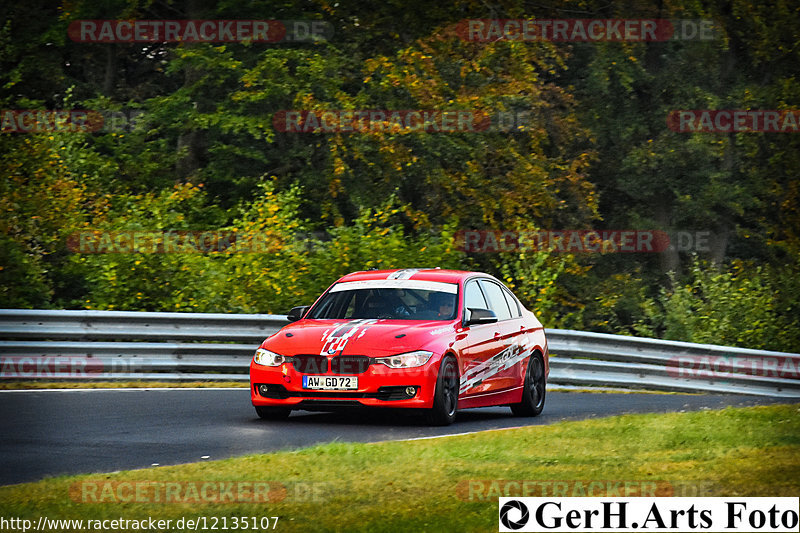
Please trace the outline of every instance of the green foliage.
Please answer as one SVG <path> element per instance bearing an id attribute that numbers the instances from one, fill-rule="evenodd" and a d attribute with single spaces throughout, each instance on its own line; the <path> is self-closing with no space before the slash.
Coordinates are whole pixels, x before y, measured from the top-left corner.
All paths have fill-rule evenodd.
<path id="1" fill-rule="evenodd" d="M 741 0 L 718 4 L 688 0 L 613 5 L 593 0 L 570 0 L 552 8 L 513 0 L 492 6 L 492 18 L 560 18 L 572 11 L 602 18 L 715 19 L 719 38 L 711 41 L 568 43 L 498 41 L 491 43 L 465 42 L 454 33 L 455 22 L 487 17 L 484 3 L 403 4 L 224 2 L 159 3 L 135 0 L 30 2 L 0 7 L 0 103 L 4 109 L 89 109 L 142 112 L 134 126 L 123 131 L 0 134 L 0 296 L 5 306 L 176 311 L 284 312 L 293 304 L 310 302 L 342 273 L 369 268 L 434 266 L 484 270 L 506 281 L 548 326 L 797 350 L 800 243 L 800 135 L 677 133 L 666 127 L 666 115 L 678 109 L 797 109 L 800 105 L 797 35 L 800 12 L 787 2 L 764 6 Z M 464 255 L 456 250 L 452 237 L 458 230 L 484 228 L 707 230 L 722 236 L 720 246 L 702 254 L 697 264 L 686 253 L 569 255 L 538 252 Z M 335 27 L 333 40 L 313 43 L 143 43 L 136 46 L 76 43 L 65 32 L 73 19 L 321 19 Z M 402 109 L 527 113 L 528 121 L 513 131 L 434 133 L 389 130 L 363 133 L 285 133 L 272 123 L 277 110 Z M 70 235 L 87 229 L 109 232 L 182 230 L 254 233 L 271 243 L 262 253 L 239 250 L 174 254 L 74 254 L 67 248 Z"/>
<path id="2" fill-rule="evenodd" d="M 74 289 L 66 256 L 66 241 L 71 232 L 88 224 L 90 220 L 103 218 L 105 200 L 86 185 L 108 166 L 95 153 L 86 150 L 81 137 L 66 133 L 52 133 L 0 138 L 0 165 L 3 169 L 0 179 L 0 233 L 3 243 L 0 283 L 0 291 L 6 304 L 21 307 L 50 307 L 70 304 L 62 300 Z"/>
<path id="3" fill-rule="evenodd" d="M 25 252 L 20 244 L 5 235 L 0 235 L 0 289 L 0 293 L 4 306 L 11 308 L 44 308 L 49 306 L 52 295 L 51 286 L 47 279 L 45 267 L 40 260 L 39 256 Z"/>
<path id="4" fill-rule="evenodd" d="M 673 275 L 674 290 L 664 290 L 657 301 L 662 311 L 655 312 L 652 307 L 648 318 L 657 327 L 663 328 L 663 336 L 668 339 L 794 352 L 800 350 L 800 315 L 797 308 L 796 296 L 800 290 L 795 268 L 772 269 L 736 261 L 728 271 L 696 260 L 685 282 L 679 283 Z"/>
<path id="5" fill-rule="evenodd" d="M 454 229 L 446 225 L 441 234 L 419 231 L 417 235 L 407 233 L 399 222 L 393 221 L 404 209 L 393 199 L 389 199 L 381 209 L 365 209 L 352 225 L 336 227 L 323 234 L 302 239 L 294 232 L 305 228 L 289 220 L 264 227 L 262 218 L 253 218 L 251 209 L 242 220 L 241 228 L 246 231 L 280 227 L 280 244 L 274 252 L 262 255 L 248 254 L 235 254 L 226 263 L 232 305 L 243 312 L 285 313 L 294 305 L 310 304 L 337 278 L 347 273 L 358 270 L 422 266 L 456 268 L 461 264 L 462 255 L 454 249 L 452 241 Z M 275 197 L 282 207 L 253 205 L 256 211 L 263 209 L 289 214 L 296 208 L 299 190 L 293 189 L 290 194 Z"/>
<path id="6" fill-rule="evenodd" d="M 151 311 L 176 311 L 209 310 L 219 303 L 214 293 L 205 291 L 205 286 L 220 275 L 213 266 L 216 258 L 199 253 L 127 253 L 124 247 L 118 247 L 119 253 L 86 253 L 82 250 L 71 257 L 74 267 L 84 273 L 89 289 L 84 302 L 74 302 L 82 307 L 94 309 L 113 309 Z M 122 233 L 191 230 L 203 230 L 208 229 L 197 225 L 202 216 L 203 195 L 200 188 L 189 185 L 179 185 L 170 190 L 153 193 L 118 195 L 113 198 L 104 221 L 89 228 L 102 234 L 114 235 Z"/>
<path id="7" fill-rule="evenodd" d="M 658 305 L 649 294 L 648 285 L 641 277 L 641 271 L 633 272 L 617 272 L 605 277 L 597 276 L 601 279 L 590 279 L 594 283 L 586 289 L 591 291 L 592 297 L 584 299 L 585 304 L 575 317 L 571 317 L 571 326 L 579 329 L 583 325 L 592 331 L 650 337 L 658 337 L 660 332 L 646 319 Z"/>
<path id="8" fill-rule="evenodd" d="M 570 320 L 583 306 L 579 297 L 570 293 L 563 283 L 564 278 L 570 273 L 585 272 L 585 268 L 581 268 L 573 255 L 544 252 L 503 253 L 495 262 L 495 268 L 499 273 L 498 277 L 506 284 L 529 309 L 534 310 L 545 327 L 552 328 L 561 328 L 570 326 Z"/>
<path id="9" fill-rule="evenodd" d="M 459 267 L 463 255 L 453 247 L 453 226 L 446 226 L 440 235 L 429 232 L 407 233 L 396 219 L 405 209 L 390 198 L 382 209 L 365 209 L 353 225 L 334 228 L 328 233 L 313 235 L 307 232 L 308 223 L 298 220 L 300 188 L 294 187 L 284 192 L 276 192 L 272 182 L 262 181 L 255 201 L 241 206 L 231 225 L 217 230 L 197 225 L 203 218 L 204 193 L 201 188 L 190 185 L 176 186 L 172 191 L 115 197 L 105 224 L 93 229 L 110 233 L 134 232 L 203 231 L 234 232 L 240 237 L 231 247 L 202 251 L 181 247 L 170 248 L 168 253 L 86 253 L 73 255 L 74 267 L 83 271 L 91 288 L 83 306 L 96 309 L 157 310 L 205 312 L 286 313 L 291 306 L 311 302 L 337 278 L 351 271 L 373 268 L 396 268 L 410 265 Z"/>

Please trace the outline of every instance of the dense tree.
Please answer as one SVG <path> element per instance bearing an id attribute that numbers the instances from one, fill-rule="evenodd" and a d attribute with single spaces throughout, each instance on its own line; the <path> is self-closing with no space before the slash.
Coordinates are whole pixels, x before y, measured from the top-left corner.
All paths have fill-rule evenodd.
<path id="1" fill-rule="evenodd" d="M 3 109 L 85 109 L 102 111 L 107 120 L 102 130 L 85 132 L 0 133 L 1 289 L 5 306 L 201 311 L 280 312 L 293 303 L 306 303 L 341 273 L 376 266 L 438 265 L 486 270 L 501 277 L 541 314 L 546 325 L 797 349 L 794 318 L 800 298 L 794 278 L 800 262 L 799 135 L 788 133 L 680 133 L 668 128 L 667 116 L 680 109 L 797 109 L 800 99 L 798 84 L 800 11 L 789 2 L 755 5 L 744 0 L 690 0 L 610 3 L 591 0 L 548 3 L 511 0 L 496 2 L 338 2 L 111 0 L 32 1 L 0 6 L 0 104 Z M 459 229 L 590 229 L 706 230 L 714 234 L 710 247 L 695 258 L 676 248 L 660 254 L 576 254 L 520 250 L 494 254 L 463 254 L 453 240 Z M 271 43 L 82 43 L 69 38 L 70 23 L 82 19 L 228 19 L 317 20 L 334 31 L 315 41 Z M 715 20 L 715 39 L 654 42 L 470 42 L 458 31 L 469 18 L 639 18 Z M 262 233 L 276 245 L 265 255 L 232 250 L 189 254 L 74 254 L 68 246 L 70 235 L 90 229 L 101 231 L 227 230 Z M 280 116 L 286 111 L 378 110 L 465 111 L 475 115 L 480 131 L 430 132 L 392 127 L 355 132 L 285 131 Z M 765 324 L 738 336 L 728 324 L 748 307 L 765 309 Z M 520 118 L 511 128 L 501 122 L 509 117 Z"/>

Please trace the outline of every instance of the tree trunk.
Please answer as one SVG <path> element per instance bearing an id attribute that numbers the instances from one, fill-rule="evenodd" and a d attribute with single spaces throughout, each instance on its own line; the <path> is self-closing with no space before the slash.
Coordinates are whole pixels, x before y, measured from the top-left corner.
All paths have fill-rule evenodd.
<path id="1" fill-rule="evenodd" d="M 205 131 L 193 129 L 193 125 L 188 125 L 184 131 L 180 134 L 177 143 L 178 158 L 176 162 L 176 171 L 178 179 L 182 181 L 189 181 L 196 176 L 202 165 L 207 146 Z M 184 88 L 190 88 L 201 79 L 203 73 L 193 66 L 185 66 L 184 75 Z M 197 4 L 194 0 L 186 3 L 186 14 L 188 19 L 196 19 L 201 18 Z M 209 112 L 208 105 L 195 99 L 194 106 L 196 112 Z M 183 46 L 190 47 L 192 43 L 184 43 Z M 202 95 L 195 95 L 198 99 Z"/>

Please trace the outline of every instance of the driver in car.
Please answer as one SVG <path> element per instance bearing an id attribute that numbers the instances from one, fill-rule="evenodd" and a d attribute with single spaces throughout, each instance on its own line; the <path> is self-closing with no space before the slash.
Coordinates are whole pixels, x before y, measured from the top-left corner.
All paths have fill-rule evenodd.
<path id="1" fill-rule="evenodd" d="M 452 318 L 454 306 L 455 295 L 443 293 L 433 293 L 430 297 L 429 304 L 436 314 L 434 319 L 444 320 Z"/>

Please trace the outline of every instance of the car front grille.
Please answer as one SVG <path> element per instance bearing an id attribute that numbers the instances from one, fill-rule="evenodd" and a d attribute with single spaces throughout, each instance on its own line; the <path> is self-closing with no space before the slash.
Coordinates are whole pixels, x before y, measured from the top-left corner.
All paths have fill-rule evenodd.
<path id="1" fill-rule="evenodd" d="M 335 374 L 360 374 L 366 372 L 372 361 L 372 359 L 366 356 L 360 355 L 348 355 L 346 356 L 339 356 L 332 358 L 330 362 L 331 368 L 331 372 Z"/>
<path id="2" fill-rule="evenodd" d="M 296 391 L 289 391 L 283 385 L 275 384 L 255 384 L 254 389 L 258 395 L 266 398 L 277 399 L 299 398 L 310 399 L 323 399 L 336 401 L 351 400 L 369 398 L 387 401 L 391 401 L 404 400 L 413 398 L 416 392 L 410 396 L 405 392 L 406 386 L 388 386 L 380 387 L 377 393 L 338 391 L 314 391 L 310 390 Z"/>
<path id="3" fill-rule="evenodd" d="M 298 372 L 308 374 L 324 374 L 328 372 L 328 363 L 327 357 L 320 355 L 296 355 L 291 358 L 294 368 Z"/>
<path id="4" fill-rule="evenodd" d="M 343 355 L 330 358 L 330 373 L 335 374 L 362 374 L 367 370 L 372 362 L 372 358 L 362 355 Z M 325 374 L 329 372 L 329 368 L 328 357 L 321 355 L 298 355 L 290 357 L 295 371 L 305 374 Z"/>

